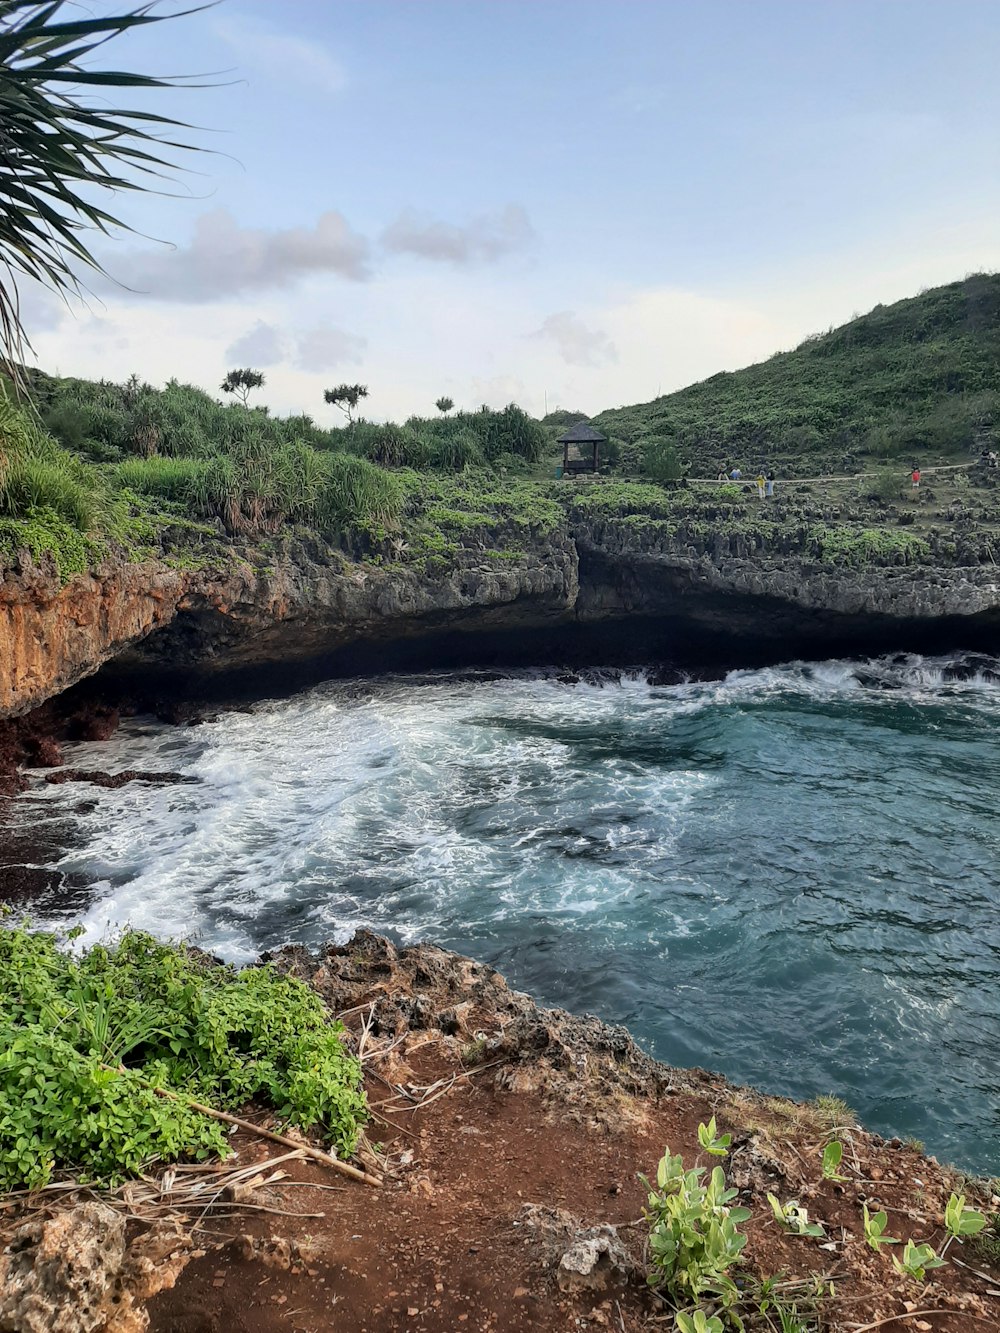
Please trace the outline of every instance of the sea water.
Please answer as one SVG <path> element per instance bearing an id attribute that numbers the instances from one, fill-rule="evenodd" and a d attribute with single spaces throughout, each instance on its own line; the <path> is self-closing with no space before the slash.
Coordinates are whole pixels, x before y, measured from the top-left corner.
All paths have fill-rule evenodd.
<path id="1" fill-rule="evenodd" d="M 1000 1172 L 1000 662 L 957 657 L 789 665 L 729 674 L 724 680 L 655 687 L 639 672 L 601 683 L 567 683 L 550 674 L 504 678 L 428 676 L 334 683 L 186 729 L 133 719 L 108 744 L 75 746 L 66 761 L 81 768 L 164 770 L 194 779 L 182 785 L 38 786 L 15 803 L 15 817 L 63 843 L 53 862 L 74 890 L 52 890 L 30 906 L 45 923 L 82 919 L 90 939 L 126 922 L 166 937 L 185 937 L 228 959 L 245 960 L 284 942 L 344 941 L 361 925 L 406 942 L 430 940 L 493 964 L 538 1000 L 624 1024 L 657 1057 L 800 1098 L 837 1093 L 876 1131 L 924 1140 L 930 1152 L 974 1170 Z"/>

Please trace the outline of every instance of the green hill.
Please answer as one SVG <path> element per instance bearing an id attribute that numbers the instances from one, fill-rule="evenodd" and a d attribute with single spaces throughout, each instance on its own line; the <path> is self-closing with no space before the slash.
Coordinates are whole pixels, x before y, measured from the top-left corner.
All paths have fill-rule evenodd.
<path id="1" fill-rule="evenodd" d="M 964 456 L 1000 439 L 1000 274 L 979 274 L 873 311 L 759 364 L 722 374 L 645 404 L 605 411 L 594 420 L 608 435 L 629 446 L 652 436 L 669 439 L 695 475 L 714 475 L 723 461 L 749 467 L 769 464 L 791 472 L 844 470 L 874 458 L 930 461 Z"/>

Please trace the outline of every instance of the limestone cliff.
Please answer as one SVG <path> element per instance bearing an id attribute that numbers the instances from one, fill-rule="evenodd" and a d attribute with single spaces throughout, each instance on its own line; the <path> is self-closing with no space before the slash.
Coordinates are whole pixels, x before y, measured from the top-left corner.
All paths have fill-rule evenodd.
<path id="1" fill-rule="evenodd" d="M 177 569 L 164 562 L 110 561 L 62 586 L 53 570 L 35 566 L 28 556 L 0 582 L 0 717 L 17 717 L 112 662 L 120 680 L 151 681 L 176 693 L 263 672 L 268 693 L 296 687 L 308 663 L 315 674 L 466 662 L 635 661 L 667 658 L 690 667 L 710 656 L 720 662 L 888 649 L 1000 648 L 1000 578 L 996 565 L 850 567 L 789 554 L 691 548 L 650 539 L 621 523 L 575 524 L 532 539 L 510 558 L 496 560 L 496 552 L 463 548 L 445 571 L 431 574 L 404 561 L 351 563 L 340 551 L 301 537 L 271 544 L 265 565 L 261 550 L 234 548 L 210 567 Z"/>
<path id="2" fill-rule="evenodd" d="M 36 566 L 25 552 L 18 570 L 7 571 L 0 584 L 0 718 L 23 714 L 97 669 L 108 659 L 174 618 L 187 582 L 179 572 L 159 563 L 107 562 L 91 572 L 78 575 L 63 586 L 53 565 Z"/>
<path id="3" fill-rule="evenodd" d="M 566 534 L 539 541 L 518 561 L 498 564 L 469 551 L 446 573 L 432 577 L 404 564 L 357 564 L 320 542 L 291 541 L 269 555 L 266 566 L 254 550 L 233 548 L 227 561 L 206 569 L 178 570 L 164 563 L 111 561 L 62 585 L 53 566 L 36 566 L 28 555 L 0 581 L 0 718 L 24 714 L 116 658 L 138 670 L 210 674 L 263 666 L 279 669 L 301 661 L 320 658 L 357 640 L 375 643 L 429 633 L 447 626 L 513 629 L 556 622 L 571 616 L 578 592 L 577 555 Z"/>

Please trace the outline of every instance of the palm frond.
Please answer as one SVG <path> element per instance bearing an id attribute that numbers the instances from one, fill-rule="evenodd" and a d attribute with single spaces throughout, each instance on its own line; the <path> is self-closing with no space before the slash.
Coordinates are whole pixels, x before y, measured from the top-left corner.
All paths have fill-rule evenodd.
<path id="1" fill-rule="evenodd" d="M 90 247 L 89 232 L 108 233 L 112 228 L 130 229 L 126 223 L 91 200 L 94 186 L 112 193 L 149 189 L 156 179 L 169 179 L 178 168 L 171 154 L 197 150 L 186 139 L 194 127 L 174 119 L 134 108 L 91 104 L 89 89 L 160 89 L 192 85 L 185 79 L 94 68 L 85 62 L 110 39 L 134 29 L 199 12 L 210 5 L 159 13 L 151 2 L 122 14 L 101 18 L 59 19 L 69 0 L 0 0 L 0 363 L 15 380 L 30 342 L 18 305 L 15 281 L 19 275 L 39 282 L 63 296 L 78 291 L 78 270 L 104 271 Z"/>

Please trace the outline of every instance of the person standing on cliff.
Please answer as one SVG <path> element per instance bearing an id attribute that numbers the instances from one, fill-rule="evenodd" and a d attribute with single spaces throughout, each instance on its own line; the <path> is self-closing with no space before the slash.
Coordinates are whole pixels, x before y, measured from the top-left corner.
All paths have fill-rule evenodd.
<path id="1" fill-rule="evenodd" d="M 920 484 L 921 474 L 918 466 L 914 466 L 913 470 L 911 474 L 912 490 L 915 495 L 918 493 Z"/>
<path id="2" fill-rule="evenodd" d="M 757 474 L 756 483 L 757 491 L 760 499 L 765 499 L 765 490 L 766 480 L 763 471 Z"/>
<path id="3" fill-rule="evenodd" d="M 765 483 L 765 493 L 767 498 L 774 498 L 775 476 L 774 471 L 769 471 L 766 476 Z"/>

